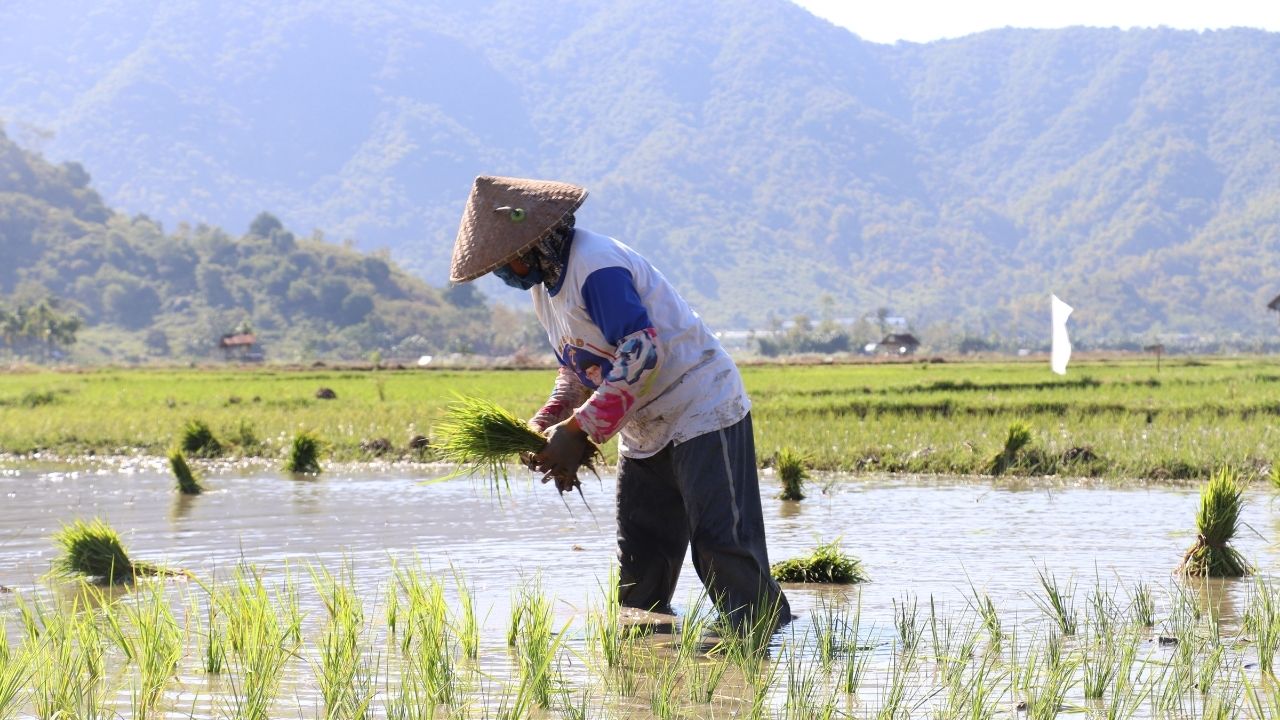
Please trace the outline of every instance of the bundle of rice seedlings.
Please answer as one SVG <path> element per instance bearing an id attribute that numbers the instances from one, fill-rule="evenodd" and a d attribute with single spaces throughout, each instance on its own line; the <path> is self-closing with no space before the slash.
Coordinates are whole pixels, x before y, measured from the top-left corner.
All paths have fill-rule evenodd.
<path id="1" fill-rule="evenodd" d="M 774 464 L 781 486 L 781 491 L 777 499 L 798 501 L 804 499 L 803 486 L 808 477 L 805 457 L 800 453 L 789 447 L 780 449 L 776 454 Z"/>
<path id="2" fill-rule="evenodd" d="M 1019 453 L 1032 442 L 1032 431 L 1024 422 L 1016 421 L 1009 426 L 1004 448 L 994 456 L 989 466 L 990 474 L 999 476 L 1017 463 Z"/>
<path id="3" fill-rule="evenodd" d="M 496 485 L 500 478 L 505 486 L 508 477 L 507 464 L 522 453 L 538 453 L 546 444 L 546 438 L 513 414 L 490 401 L 473 397 L 461 397 L 447 408 L 445 419 L 435 426 L 440 438 L 434 449 L 442 459 L 460 466 L 455 475 L 473 474 L 488 478 Z M 582 464 L 594 472 L 592 461 L 600 451 L 589 441 Z M 572 486 L 580 490 L 580 483 L 573 477 Z"/>
<path id="4" fill-rule="evenodd" d="M 317 474 L 323 471 L 318 460 L 324 444 L 316 435 L 309 431 L 303 430 L 294 435 L 284 466 L 285 471 L 297 474 Z"/>
<path id="5" fill-rule="evenodd" d="M 867 577 L 859 560 L 841 553 L 838 539 L 829 543 L 820 544 L 809 556 L 791 559 L 773 564 L 770 569 L 773 577 L 780 582 L 842 584 L 851 584 L 866 581 Z"/>
<path id="6" fill-rule="evenodd" d="M 168 458 L 180 492 L 186 495 L 197 495 L 203 492 L 203 488 L 188 464 L 181 450 L 175 448 L 170 451 Z"/>
<path id="7" fill-rule="evenodd" d="M 204 458 L 212 458 L 220 456 L 223 450 L 222 445 L 214 435 L 208 425 L 199 419 L 190 419 L 181 430 L 178 444 L 181 450 L 190 456 Z"/>
<path id="8" fill-rule="evenodd" d="M 1213 472 L 1201 491 L 1199 508 L 1196 519 L 1198 534 L 1195 544 L 1187 551 L 1179 568 L 1180 573 L 1191 576 L 1222 577 L 1240 577 L 1250 573 L 1252 569 L 1240 553 L 1228 544 L 1238 530 L 1239 518 L 1243 505 L 1243 485 L 1238 469 L 1225 467 Z"/>
<path id="9" fill-rule="evenodd" d="M 55 560 L 54 571 L 67 575 L 80 575 L 97 578 L 100 582 L 114 584 L 131 582 L 135 577 L 178 574 L 176 572 L 150 563 L 131 561 L 116 531 L 98 517 L 88 522 L 78 520 L 64 527 L 53 536 L 54 542 L 62 548 L 62 555 Z"/>

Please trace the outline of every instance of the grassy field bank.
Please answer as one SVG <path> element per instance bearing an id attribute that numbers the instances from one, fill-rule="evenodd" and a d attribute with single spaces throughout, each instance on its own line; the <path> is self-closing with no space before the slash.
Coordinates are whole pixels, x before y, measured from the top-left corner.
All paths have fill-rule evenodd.
<path id="1" fill-rule="evenodd" d="M 1065 379 L 1052 375 L 1042 363 L 943 363 L 746 367 L 743 372 L 753 401 L 758 455 L 763 462 L 784 445 L 804 453 L 816 469 L 863 471 L 982 474 L 992 472 L 1015 422 L 1030 430 L 1030 441 L 998 468 L 1006 474 L 1172 479 L 1202 477 L 1219 464 L 1239 465 L 1248 473 L 1266 470 L 1280 451 L 1280 365 L 1264 359 L 1165 362 L 1159 370 L 1149 361 L 1096 361 L 1075 364 Z M 208 424 L 232 456 L 281 457 L 295 431 L 308 428 L 324 439 L 334 460 L 361 460 L 379 456 L 430 460 L 431 452 L 410 446 L 415 435 L 428 438 L 455 393 L 489 398 L 524 416 L 541 404 L 554 376 L 550 370 L 486 371 L 225 369 L 110 369 L 74 372 L 0 372 L 0 452 L 23 455 L 39 452 L 62 457 L 139 452 L 162 456 L 184 424 L 196 418 Z M 333 391 L 333 400 L 316 397 L 322 387 Z"/>

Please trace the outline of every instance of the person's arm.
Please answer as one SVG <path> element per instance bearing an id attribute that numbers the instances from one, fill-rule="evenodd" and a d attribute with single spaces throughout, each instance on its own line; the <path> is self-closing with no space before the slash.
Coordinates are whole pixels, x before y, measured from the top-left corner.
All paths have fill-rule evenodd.
<path id="1" fill-rule="evenodd" d="M 590 389 L 581 383 L 576 374 L 570 369 L 562 365 L 559 369 L 553 388 L 548 399 L 542 408 L 529 420 L 529 425 L 539 432 L 544 432 L 547 428 L 568 418 L 573 412 L 590 394 Z"/>
<path id="2" fill-rule="evenodd" d="M 621 267 L 608 267 L 592 272 L 583 284 L 582 293 L 588 314 L 607 340 L 616 347 L 611 370 L 597 389 L 573 412 L 573 420 L 595 443 L 602 444 L 617 432 L 656 390 L 654 385 L 665 354 L 660 339 L 639 296 L 629 271 Z"/>

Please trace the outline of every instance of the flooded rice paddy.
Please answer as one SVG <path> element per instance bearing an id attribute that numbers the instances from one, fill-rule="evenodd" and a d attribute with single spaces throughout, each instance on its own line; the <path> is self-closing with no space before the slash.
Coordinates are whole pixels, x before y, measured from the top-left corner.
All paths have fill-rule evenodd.
<path id="1" fill-rule="evenodd" d="M 415 467 L 335 468 L 317 478 L 295 479 L 274 472 L 228 467 L 208 471 L 203 496 L 179 496 L 168 474 L 153 464 L 106 463 L 99 466 L 0 465 L 0 604 L 13 658 L 30 632 L 24 614 L 50 613 L 84 594 L 80 584 L 47 577 L 56 552 L 49 536 L 71 520 L 100 517 L 120 531 L 132 557 L 186 569 L 194 579 L 142 581 L 137 588 L 163 586 L 182 633 L 183 653 L 155 711 L 140 706 L 136 665 L 107 636 L 100 717 L 249 717 L 245 681 L 231 655 L 222 673 L 204 672 L 210 590 L 230 583 L 238 567 L 253 566 L 276 600 L 293 596 L 300 629 L 265 717 L 492 717 L 521 714 L 530 672 L 507 641 L 513 607 L 540 593 L 550 602 L 551 656 L 542 669 L 554 693 L 527 711 L 534 717 L 1036 717 L 1205 717 L 1266 716 L 1267 693 L 1256 638 L 1264 623 L 1245 623 L 1248 608 L 1261 619 L 1275 589 L 1254 580 L 1182 581 L 1171 574 L 1194 539 L 1197 486 L 1108 486 L 1047 480 L 825 477 L 798 503 L 777 501 L 766 473 L 764 508 L 772 561 L 805 554 L 819 543 L 839 538 L 845 551 L 860 558 L 872 581 L 849 587 L 785 586 L 797 620 L 774 636 L 762 662 L 754 665 L 732 652 L 680 649 L 680 635 L 661 634 L 624 641 L 626 659 L 608 668 L 598 631 L 614 552 L 613 477 L 584 482 L 587 503 L 517 475 L 500 498 L 470 480 L 432 481 L 436 476 Z M 439 708 L 404 689 L 427 680 L 405 667 L 419 646 L 401 652 L 408 600 L 388 601 L 398 570 L 437 579 L 453 623 L 443 646 L 455 695 Z M 327 569 L 359 599 L 358 670 L 349 681 L 368 702 L 333 710 L 332 678 L 321 679 L 331 614 L 316 586 L 319 567 Z M 1251 489 L 1236 545 L 1267 578 L 1280 560 L 1271 540 L 1280 530 L 1280 511 L 1267 491 Z M 475 603 L 478 647 L 471 661 L 459 638 L 462 583 Z M 1064 635 L 1041 582 L 1052 575 L 1080 627 Z M 683 617 L 699 615 L 699 583 L 687 561 L 675 604 Z M 1155 624 L 1145 627 L 1133 599 L 1149 588 Z M 21 718 L 41 715 L 39 698 L 35 690 L 16 703 Z M 977 608 L 988 596 L 1001 628 L 986 627 Z M 115 603 L 146 604 L 138 590 L 116 593 Z"/>

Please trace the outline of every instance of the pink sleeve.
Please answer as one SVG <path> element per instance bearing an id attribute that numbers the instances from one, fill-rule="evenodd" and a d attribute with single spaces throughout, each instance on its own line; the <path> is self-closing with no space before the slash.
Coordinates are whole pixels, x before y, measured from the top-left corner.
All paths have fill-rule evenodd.
<path id="1" fill-rule="evenodd" d="M 656 380 L 661 364 L 663 353 L 655 327 L 648 327 L 625 336 L 619 341 L 610 373 L 584 404 L 574 412 L 579 424 L 595 443 L 602 444 L 615 434 L 644 402 L 654 394 Z"/>
<path id="2" fill-rule="evenodd" d="M 572 370 L 562 366 L 559 370 L 551 393 L 547 401 L 531 420 L 530 424 L 540 432 L 553 425 L 569 417 L 573 412 L 587 397 L 590 391 L 577 377 Z"/>

